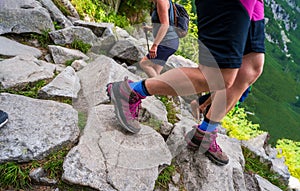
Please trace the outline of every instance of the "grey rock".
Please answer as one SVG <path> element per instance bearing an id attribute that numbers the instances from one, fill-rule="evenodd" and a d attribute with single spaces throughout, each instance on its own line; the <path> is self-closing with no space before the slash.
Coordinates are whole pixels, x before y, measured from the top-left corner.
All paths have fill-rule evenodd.
<path id="1" fill-rule="evenodd" d="M 167 61 L 162 72 L 164 72 L 170 70 L 174 68 L 185 67 L 192 67 L 197 68 L 199 65 L 195 63 L 190 60 L 183 57 L 179 55 L 172 55 Z"/>
<path id="2" fill-rule="evenodd" d="M 56 6 L 53 2 L 52 0 L 38 0 L 49 12 L 53 21 L 57 22 L 61 27 L 65 28 L 71 26 L 73 26 L 72 22 L 66 17 L 64 15 Z"/>
<path id="3" fill-rule="evenodd" d="M 73 49 L 69 49 L 64 47 L 52 45 L 49 45 L 48 47 L 50 51 L 55 64 L 64 64 L 68 61 L 78 60 L 79 59 L 88 60 L 89 58 L 89 57 L 85 55 L 85 54 L 78 50 Z"/>
<path id="4" fill-rule="evenodd" d="M 91 29 L 96 36 L 99 37 L 104 37 L 108 34 L 112 34 L 113 33 L 112 31 L 114 27 L 114 24 L 112 23 L 102 23 L 88 22 L 80 20 L 76 21 L 74 23 L 75 26 L 79 26 Z M 111 32 L 108 32 L 109 31 Z"/>
<path id="5" fill-rule="evenodd" d="M 281 189 L 271 183 L 267 180 L 256 174 L 255 177 L 258 183 L 259 189 L 261 191 L 282 191 Z"/>
<path id="6" fill-rule="evenodd" d="M 19 34 L 24 33 L 37 33 L 41 34 L 45 31 L 49 30 L 52 31 L 54 30 L 54 26 L 51 19 L 49 12 L 44 8 L 42 6 L 38 1 L 32 0 L 13 0 L 15 1 L 7 0 L 1 0 L 0 5 L 0 34 L 13 33 Z"/>
<path id="7" fill-rule="evenodd" d="M 32 169 L 29 174 L 29 175 L 32 180 L 36 182 L 40 182 L 40 178 L 46 176 L 46 172 L 42 167 L 38 167 L 40 168 Z"/>
<path id="8" fill-rule="evenodd" d="M 77 95 L 80 90 L 81 87 L 79 78 L 75 72 L 75 70 L 70 66 L 67 67 L 67 68 L 58 75 L 50 83 L 43 87 L 39 90 L 39 96 L 46 98 L 58 97 L 58 98 L 62 97 L 69 98 L 77 98 Z"/>
<path id="9" fill-rule="evenodd" d="M 125 61 L 127 65 L 131 65 L 136 63 L 138 62 L 144 57 L 145 53 L 143 48 L 142 47 L 135 44 L 134 41 L 126 39 L 127 40 L 121 40 L 116 42 L 109 52 L 109 55 L 116 60 L 120 61 L 121 62 Z"/>
<path id="10" fill-rule="evenodd" d="M 108 55 L 109 51 L 117 41 L 117 39 L 115 35 L 107 35 L 107 36 L 100 38 L 94 43 L 90 50 L 92 52 L 99 55 Z"/>
<path id="11" fill-rule="evenodd" d="M 49 33 L 50 37 L 55 42 L 53 43 L 63 45 L 70 44 L 76 40 L 80 40 L 85 43 L 92 45 L 97 41 L 97 37 L 90 29 L 78 26 L 73 26 L 62 29 L 54 31 Z"/>
<path id="12" fill-rule="evenodd" d="M 100 55 L 92 62 L 91 62 L 85 67 L 77 73 L 79 77 L 81 82 L 82 92 L 81 91 L 82 96 L 79 96 L 79 99 L 75 101 L 75 107 L 84 111 L 87 111 L 87 109 L 93 107 L 102 103 L 107 103 L 109 99 L 106 92 L 106 84 L 111 82 L 120 81 L 124 80 L 124 77 L 128 76 L 128 78 L 135 81 L 139 79 L 138 77 L 131 73 L 129 71 L 118 64 L 112 59 L 104 55 Z"/>
<path id="13" fill-rule="evenodd" d="M 31 55 L 37 58 L 41 57 L 42 56 L 42 52 L 39 49 L 25 45 L 24 45 L 13 40 L 11 40 L 5 37 L 1 37 L 0 35 L 0 55 L 8 56 L 27 55 Z"/>
<path id="14" fill-rule="evenodd" d="M 54 75 L 55 65 L 37 59 L 32 56 L 16 56 L 16 57 L 2 61 L 0 63 L 0 87 L 4 88 L 4 89 L 17 87 L 21 87 L 31 82 L 36 82 L 40 80 L 46 80 L 52 78 Z M 12 72 L 16 70 L 16 68 L 18 72 Z"/>
<path id="15" fill-rule="evenodd" d="M 142 125 L 141 131 L 136 134 L 129 133 L 120 128 L 114 114 L 114 109 L 112 105 L 100 105 L 90 109 L 87 123 L 82 136 L 78 145 L 71 150 L 67 156 L 63 166 L 64 170 L 63 179 L 72 183 L 89 186 L 101 190 L 146 190 L 152 191 L 154 188 L 154 183 L 158 176 L 158 167 L 164 165 L 169 165 L 171 162 L 171 155 L 162 137 L 150 127 Z"/>
<path id="16" fill-rule="evenodd" d="M 33 160 L 38 160 L 42 159 L 49 154 L 57 149 L 61 148 L 70 144 L 74 144 L 77 140 L 79 135 L 79 129 L 77 125 L 78 121 L 78 115 L 76 110 L 74 110 L 72 106 L 54 101 L 44 100 L 39 100 L 23 96 L 4 93 L 0 93 L 0 108 L 7 112 L 9 116 L 9 122 L 1 129 L 0 138 L 0 163 L 11 161 L 26 162 Z"/>
<path id="17" fill-rule="evenodd" d="M 71 65 L 75 70 L 75 71 L 79 71 L 87 65 L 87 63 L 83 60 L 76 60 L 74 61 L 73 61 Z"/>

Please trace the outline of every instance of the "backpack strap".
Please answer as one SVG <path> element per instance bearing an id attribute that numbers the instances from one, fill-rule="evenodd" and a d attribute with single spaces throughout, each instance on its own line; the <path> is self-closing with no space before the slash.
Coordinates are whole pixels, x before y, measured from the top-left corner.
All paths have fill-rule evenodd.
<path id="1" fill-rule="evenodd" d="M 173 13 L 174 19 L 174 26 L 177 26 L 177 9 L 175 3 L 172 2 Z"/>
<path id="2" fill-rule="evenodd" d="M 171 1 L 173 0 L 169 0 L 170 4 L 169 14 L 170 16 L 170 25 L 173 26 L 174 26 L 176 22 L 175 11 L 174 6 L 176 8 L 173 2 Z"/>

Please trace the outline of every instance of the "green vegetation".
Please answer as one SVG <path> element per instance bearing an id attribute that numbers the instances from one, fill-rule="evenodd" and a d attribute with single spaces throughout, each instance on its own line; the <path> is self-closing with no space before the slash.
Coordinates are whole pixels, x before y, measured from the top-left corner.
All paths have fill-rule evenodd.
<path id="1" fill-rule="evenodd" d="M 82 112 L 78 112 L 78 126 L 81 132 L 83 130 L 86 125 L 87 119 L 87 118 L 86 114 Z"/>
<path id="2" fill-rule="evenodd" d="M 149 121 L 142 123 L 145 125 L 152 127 L 155 131 L 160 132 L 161 127 L 162 123 L 162 122 L 153 118 L 150 118 Z"/>
<path id="3" fill-rule="evenodd" d="M 30 83 L 25 86 L 26 87 L 20 88 L 9 89 L 3 90 L 5 89 L 0 89 L 0 93 L 4 93 L 4 92 L 8 93 L 21 95 L 33 98 L 37 98 L 38 96 L 38 92 L 41 88 L 47 84 L 47 81 L 45 80 L 41 80 L 39 81 L 34 83 Z"/>
<path id="4" fill-rule="evenodd" d="M 8 189 L 6 188 L 14 189 L 18 189 L 16 190 L 22 189 L 31 188 L 32 184 L 31 179 L 29 176 L 30 170 L 34 169 L 35 168 L 42 167 L 47 171 L 48 175 L 49 178 L 53 178 L 54 179 L 59 180 L 62 172 L 62 166 L 63 160 L 69 150 L 69 148 L 64 148 L 64 149 L 60 151 L 54 152 L 48 156 L 45 160 L 39 161 L 33 161 L 30 163 L 17 164 L 16 162 L 9 162 L 2 164 L 0 164 L 0 188 L 3 189 Z"/>
<path id="5" fill-rule="evenodd" d="M 47 48 L 48 45 L 53 44 L 53 42 L 50 37 L 49 35 L 50 29 L 42 31 L 42 34 L 31 34 L 31 38 L 34 39 L 38 40 L 39 43 L 41 47 L 46 48 Z"/>
<path id="6" fill-rule="evenodd" d="M 173 104 L 175 104 L 172 99 L 173 98 L 169 98 L 166 96 L 157 96 L 158 99 L 165 105 L 167 112 L 167 117 L 169 122 L 173 124 L 176 124 L 174 123 L 178 122 L 178 117 L 177 119 L 176 115 L 178 112 L 176 109 L 175 105 Z"/>
<path id="7" fill-rule="evenodd" d="M 29 187 L 30 185 L 30 178 L 29 176 L 30 166 L 25 165 L 21 165 L 14 162 L 7 162 L 9 163 L 1 164 L 0 165 L 0 175 L 1 173 L 0 180 L 0 188 L 4 188 L 9 187 L 7 186 L 13 187 L 16 189 L 20 189 L 25 187 Z"/>
<path id="8" fill-rule="evenodd" d="M 59 30 L 63 28 L 58 24 L 58 23 L 54 21 L 53 23 L 54 25 L 55 30 Z"/>
<path id="9" fill-rule="evenodd" d="M 247 119 L 247 115 L 243 108 L 237 108 L 230 111 L 227 115 L 222 121 L 222 126 L 227 129 L 230 137 L 236 138 L 240 140 L 247 140 L 256 137 L 264 131 L 259 130 L 259 124 L 252 124 L 252 122 Z M 285 163 L 289 169 L 290 174 L 300 180 L 300 142 L 296 142 L 291 140 L 286 139 L 282 139 L 277 141 L 276 149 L 283 151 L 276 157 L 282 158 L 280 157 L 285 157 Z M 246 160 L 246 172 L 254 172 L 267 179 L 271 182 L 278 186 L 281 182 L 277 183 L 276 180 L 278 178 L 272 171 L 271 173 L 268 165 L 260 163 L 258 157 L 254 157 L 248 150 L 244 148 L 244 156 Z"/>
<path id="10" fill-rule="evenodd" d="M 146 10 L 143 8 L 149 4 L 148 0 L 143 2 L 139 1 L 122 1 L 120 5 L 119 9 L 116 13 L 116 10 L 112 7 L 103 3 L 102 1 L 90 0 L 71 0 L 72 5 L 73 4 L 81 18 L 82 19 L 83 19 L 87 17 L 93 21 L 100 22 L 108 22 L 113 23 L 117 26 L 122 27 L 122 28 L 128 26 L 134 22 L 129 19 L 131 13 L 133 18 L 136 16 L 140 22 L 146 16 L 140 16 L 139 13 L 142 10 Z M 135 5 L 131 7 L 132 3 L 135 3 Z"/>
<path id="11" fill-rule="evenodd" d="M 67 60 L 65 63 L 66 66 L 71 66 L 71 64 L 76 60 L 74 59 L 70 60 Z"/>
<path id="12" fill-rule="evenodd" d="M 156 188 L 160 188 L 164 190 L 167 190 L 168 188 L 168 184 L 172 181 L 172 177 L 176 171 L 176 167 L 173 165 L 169 165 L 171 166 L 166 167 L 159 175 L 156 181 L 155 186 Z"/>
<path id="13" fill-rule="evenodd" d="M 53 2 L 62 13 L 67 16 L 71 16 L 71 14 L 67 8 L 60 2 L 62 1 L 57 0 L 53 0 Z"/>
<path id="14" fill-rule="evenodd" d="M 243 147 L 243 153 L 245 160 L 245 171 L 249 173 L 249 174 L 253 174 L 253 173 L 257 174 L 271 182 L 273 184 L 277 186 L 281 189 L 285 191 L 289 190 L 288 189 L 288 188 L 284 181 L 280 179 L 279 175 L 276 173 L 272 172 L 269 165 L 265 163 L 260 162 L 260 157 L 256 156 L 250 151 L 246 148 Z"/>
<path id="15" fill-rule="evenodd" d="M 278 140 L 277 143 L 276 148 L 280 151 L 282 151 L 282 153 L 277 156 L 282 157 L 286 158 L 285 159 L 285 164 L 288 166 L 289 170 L 289 171 L 292 175 L 300 180 L 300 142 L 296 142 L 291 140 L 285 139 L 280 139 L 282 140 Z"/>
<path id="16" fill-rule="evenodd" d="M 75 39 L 74 40 L 70 45 L 71 48 L 79 50 L 84 53 L 87 53 L 88 51 L 91 47 L 91 45 L 87 43 L 85 43 L 81 40 Z"/>
<path id="17" fill-rule="evenodd" d="M 226 115 L 222 121 L 222 126 L 228 130 L 228 132 L 229 136 L 234 137 L 240 140 L 248 140 L 257 136 L 263 132 L 260 130 L 259 129 L 259 125 L 257 124 L 253 124 L 251 121 L 247 120 L 247 115 L 244 110 L 244 108 L 238 108 L 232 110 Z"/>

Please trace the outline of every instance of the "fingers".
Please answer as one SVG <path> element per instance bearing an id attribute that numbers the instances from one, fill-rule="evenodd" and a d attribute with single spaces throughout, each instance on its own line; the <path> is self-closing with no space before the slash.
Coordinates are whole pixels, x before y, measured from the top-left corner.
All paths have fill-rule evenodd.
<path id="1" fill-rule="evenodd" d="M 156 58 L 157 54 L 157 50 L 152 50 L 152 48 L 149 52 L 149 57 L 153 59 L 154 58 Z"/>

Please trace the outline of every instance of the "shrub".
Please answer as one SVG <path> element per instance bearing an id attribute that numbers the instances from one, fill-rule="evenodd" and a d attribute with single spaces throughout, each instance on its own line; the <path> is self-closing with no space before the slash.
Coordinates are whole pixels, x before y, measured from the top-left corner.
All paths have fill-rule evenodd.
<path id="1" fill-rule="evenodd" d="M 279 151 L 283 152 L 279 154 L 278 157 L 284 157 L 285 159 L 285 163 L 288 167 L 291 174 L 293 176 L 299 179 L 300 181 L 300 142 L 298 142 L 286 139 L 281 139 L 277 141 L 277 143 L 276 147 Z"/>
<path id="2" fill-rule="evenodd" d="M 244 108 L 237 108 L 232 110 L 226 115 L 222 121 L 222 126 L 228 130 L 229 136 L 234 137 L 240 140 L 247 140 L 255 137 L 261 134 L 264 131 L 259 130 L 259 124 L 254 124 L 250 121 L 247 119 L 247 115 L 244 110 Z"/>

